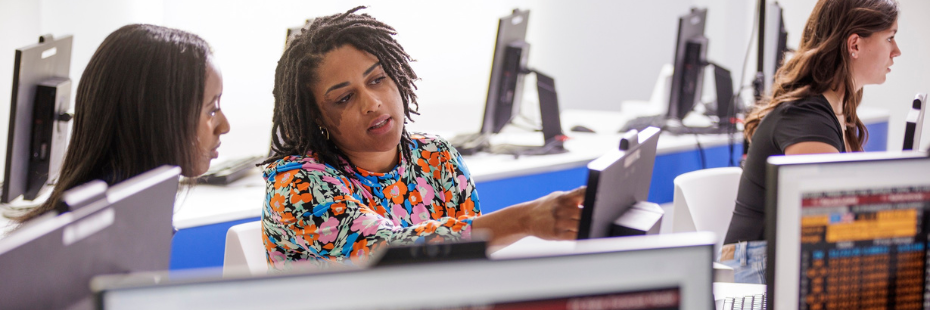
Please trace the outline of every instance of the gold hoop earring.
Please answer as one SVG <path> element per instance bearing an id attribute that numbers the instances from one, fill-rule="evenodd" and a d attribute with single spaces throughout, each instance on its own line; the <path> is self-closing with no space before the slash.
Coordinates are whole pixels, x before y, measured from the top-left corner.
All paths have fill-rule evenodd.
<path id="1" fill-rule="evenodd" d="M 321 126 L 319 127 L 321 135 L 325 136 L 326 138 L 326 140 L 330 140 L 330 135 L 328 129 L 324 128 Z"/>

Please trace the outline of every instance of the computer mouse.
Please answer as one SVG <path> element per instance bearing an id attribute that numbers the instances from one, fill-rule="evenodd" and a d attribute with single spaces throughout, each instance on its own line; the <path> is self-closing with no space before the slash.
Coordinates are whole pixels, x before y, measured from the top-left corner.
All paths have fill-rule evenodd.
<path id="1" fill-rule="evenodd" d="M 594 130 L 591 129 L 587 127 L 579 125 L 572 126 L 570 130 L 574 132 L 583 132 L 594 133 Z"/>

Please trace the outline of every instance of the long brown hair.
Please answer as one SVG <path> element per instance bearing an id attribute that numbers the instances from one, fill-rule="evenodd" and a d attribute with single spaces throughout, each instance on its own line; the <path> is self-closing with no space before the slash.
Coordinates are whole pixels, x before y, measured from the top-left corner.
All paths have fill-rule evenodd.
<path id="1" fill-rule="evenodd" d="M 154 25 L 133 24 L 122 27 L 110 34 L 97 49 L 84 71 L 77 88 L 73 131 L 57 183 L 47 201 L 38 207 L 14 220 L 24 222 L 50 211 L 68 211 L 60 200 L 64 191 L 95 179 L 101 179 L 112 185 L 162 165 L 178 165 L 186 175 L 191 173 L 196 159 L 197 128 L 201 111 L 205 84 L 207 59 L 211 53 L 209 45 L 200 37 L 183 31 Z"/>
<path id="2" fill-rule="evenodd" d="M 805 26 L 798 50 L 775 74 L 772 94 L 760 101 L 746 119 L 744 134 L 749 141 L 764 116 L 781 104 L 807 97 L 819 95 L 829 90 L 844 89 L 843 110 L 846 124 L 855 124 L 855 129 L 846 131 L 845 136 L 852 151 L 860 151 L 868 136 L 867 129 L 856 113 L 862 97 L 862 89 L 856 90 L 851 76 L 850 57 L 846 41 L 853 33 L 865 38 L 876 32 L 889 29 L 897 19 L 898 5 L 895 0 L 819 0 Z"/>

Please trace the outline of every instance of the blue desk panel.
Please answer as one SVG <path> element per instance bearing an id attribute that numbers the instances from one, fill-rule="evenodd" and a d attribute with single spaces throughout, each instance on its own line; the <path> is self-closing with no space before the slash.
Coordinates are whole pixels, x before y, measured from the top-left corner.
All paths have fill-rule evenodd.
<path id="1" fill-rule="evenodd" d="M 477 183 L 480 205 L 483 213 L 488 213 L 508 206 L 538 198 L 555 191 L 573 189 L 586 183 L 587 171 L 585 167 L 571 169 Z M 741 139 L 737 139 L 731 151 L 729 146 L 710 147 L 702 151 L 696 150 L 671 153 L 657 156 L 650 186 L 649 201 L 661 204 L 672 202 L 674 193 L 673 179 L 681 174 L 705 168 L 724 167 L 739 163 L 742 153 Z M 173 239 L 171 269 L 178 269 L 212 267 L 220 267 L 223 263 L 226 231 L 232 226 L 242 223 L 258 220 L 259 218 L 247 219 L 179 230 Z M 864 148 L 868 151 L 886 151 L 888 122 L 867 125 L 871 137 Z"/>

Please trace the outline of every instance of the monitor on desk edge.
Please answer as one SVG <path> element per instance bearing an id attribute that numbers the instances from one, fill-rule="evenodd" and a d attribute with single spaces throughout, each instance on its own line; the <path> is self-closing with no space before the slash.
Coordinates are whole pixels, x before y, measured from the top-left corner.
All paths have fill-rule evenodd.
<path id="1" fill-rule="evenodd" d="M 170 262 L 173 209 L 180 171 L 179 167 L 162 166 L 107 188 L 106 182 L 97 180 L 64 192 L 64 201 L 76 210 L 60 214 L 50 213 L 32 220 L 0 241 L 0 279 L 6 283 L 0 291 L 0 309 L 89 309 L 93 307 L 93 296 L 90 289 L 90 281 L 95 276 L 106 274 L 167 270 Z"/>
<path id="2" fill-rule="evenodd" d="M 201 309 L 205 308 L 250 309 L 266 307 L 270 296 L 302 296 L 298 298 L 272 299 L 275 306 L 281 308 L 322 309 L 579 309 L 583 305 L 622 305 L 626 309 L 713 309 L 712 283 L 713 236 L 708 232 L 683 234 L 616 238 L 577 241 L 572 252 L 564 255 L 495 260 L 478 260 L 390 266 L 378 268 L 309 273 L 296 271 L 264 276 L 227 279 L 216 278 L 169 281 L 158 284 L 119 284 L 135 281 L 130 278 L 109 277 L 110 285 L 97 288 L 101 309 Z M 361 298 L 345 298 L 346 287 L 367 287 L 359 292 Z"/>
<path id="3" fill-rule="evenodd" d="M 930 171 L 930 158 L 921 153 L 874 153 L 832 154 L 769 157 L 767 172 L 766 216 L 767 264 L 766 272 L 768 309 L 809 309 L 830 305 L 842 308 L 860 308 L 869 306 L 892 307 L 903 305 L 895 302 L 904 299 L 906 303 L 922 309 L 929 301 L 927 297 L 930 290 L 926 276 L 928 241 L 930 230 L 930 173 L 917 173 Z"/>
<path id="4" fill-rule="evenodd" d="M 588 172 L 587 185 L 578 231 L 578 239 L 600 238 L 609 236 L 610 226 L 616 219 L 638 202 L 647 201 L 655 159 L 660 129 L 653 127 L 649 127 L 635 134 L 636 143 L 627 148 L 622 148 L 620 145 L 588 164 Z M 635 138 L 629 135 L 624 138 Z"/>
<path id="5" fill-rule="evenodd" d="M 67 36 L 55 39 L 50 34 L 39 37 L 39 42 L 16 50 L 15 55 L 5 165 L 0 203 L 8 203 L 21 196 L 26 200 L 34 200 L 40 195 L 46 184 L 55 183 L 66 148 L 71 116 L 67 112 L 70 106 L 72 84 L 69 76 L 73 36 Z"/>
<path id="6" fill-rule="evenodd" d="M 917 150 L 921 150 L 920 146 L 926 117 L 928 108 L 927 107 L 927 94 L 923 93 L 918 93 L 913 101 L 906 117 L 903 146 L 903 151 Z"/>

